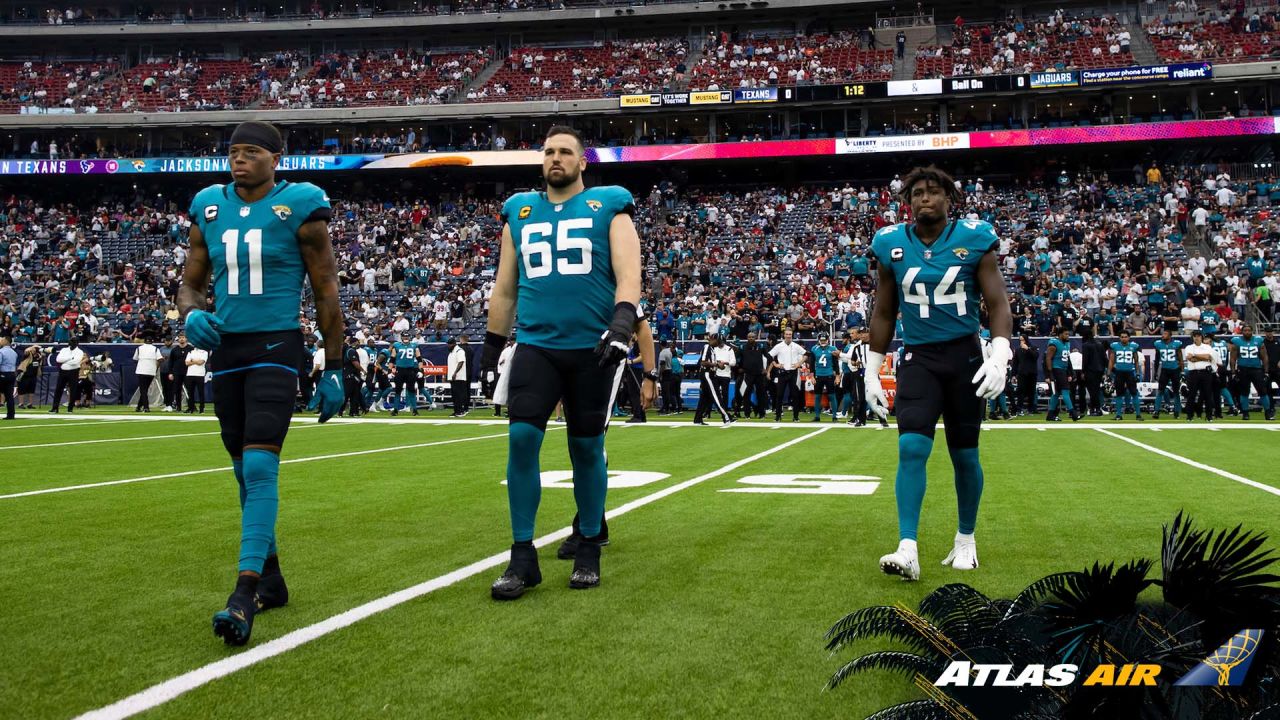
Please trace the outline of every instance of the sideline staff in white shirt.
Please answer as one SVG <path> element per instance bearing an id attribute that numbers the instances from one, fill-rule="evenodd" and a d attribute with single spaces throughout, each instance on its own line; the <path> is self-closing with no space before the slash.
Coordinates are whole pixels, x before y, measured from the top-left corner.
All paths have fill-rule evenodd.
<path id="1" fill-rule="evenodd" d="M 803 394 L 800 390 L 798 380 L 798 370 L 805 360 L 806 351 L 800 344 L 793 342 L 793 331 L 789 329 L 784 331 L 783 340 L 775 345 L 768 353 L 773 359 L 772 367 L 775 371 L 774 405 L 775 422 L 781 420 L 784 392 L 789 393 L 793 411 L 793 421 L 798 421 L 800 412 L 805 403 Z"/>
<path id="2" fill-rule="evenodd" d="M 208 352 L 198 348 L 193 348 L 185 358 L 186 374 L 184 383 L 187 396 L 187 413 L 195 413 L 198 402 L 199 413 L 203 414 L 205 410 L 205 384 L 206 366 L 208 359 Z"/>
<path id="3" fill-rule="evenodd" d="M 78 401 L 80 396 L 78 377 L 81 366 L 86 360 L 86 354 L 78 346 L 78 341 L 73 339 L 69 343 L 68 347 L 64 348 L 57 353 L 56 360 L 60 368 L 56 383 L 52 406 L 50 413 L 58 413 L 64 388 L 69 388 L 69 398 L 68 413 L 74 412 L 74 408 Z"/>
<path id="4" fill-rule="evenodd" d="M 701 386 L 699 403 L 695 412 L 694 424 L 705 425 L 703 418 L 710 414 L 713 407 L 719 412 L 723 423 L 727 425 L 734 421 L 726 410 L 730 380 L 736 357 L 734 350 L 721 342 L 720 334 L 708 334 L 707 342 L 702 351 L 700 359 Z"/>
<path id="5" fill-rule="evenodd" d="M 447 362 L 447 370 L 451 388 L 451 397 L 454 410 L 451 416 L 460 418 L 469 412 L 470 392 L 469 371 L 467 365 L 467 336 L 463 335 L 456 342 L 450 338 L 448 342 L 450 349 Z"/>
<path id="6" fill-rule="evenodd" d="M 134 412 L 150 412 L 149 393 L 152 384 L 157 374 L 159 365 L 163 358 L 159 349 L 154 345 L 148 342 L 144 342 L 135 349 L 133 357 L 136 364 L 135 372 L 138 386 L 138 401 Z M 179 388 L 174 392 L 180 392 Z M 178 401 L 174 401 L 176 406 Z"/>

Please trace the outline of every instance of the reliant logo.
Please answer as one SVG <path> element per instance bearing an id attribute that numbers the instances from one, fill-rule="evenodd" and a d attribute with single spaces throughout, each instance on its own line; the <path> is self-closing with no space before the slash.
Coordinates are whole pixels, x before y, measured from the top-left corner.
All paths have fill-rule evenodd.
<path id="1" fill-rule="evenodd" d="M 1070 664 L 1049 665 L 1038 664 L 1027 665 L 1015 674 L 1014 665 L 973 663 L 968 661 L 953 661 L 933 684 L 940 687 L 1061 687 L 1070 685 L 1078 680 L 1079 666 Z M 1162 668 L 1157 664 L 1125 664 L 1121 665 L 1105 664 L 1095 668 L 1083 682 L 1083 686 L 1113 687 L 1118 686 L 1154 686 Z"/>
<path id="2" fill-rule="evenodd" d="M 1195 68 L 1185 68 L 1176 70 L 1172 72 L 1173 79 L 1199 79 L 1211 77 L 1210 76 L 1208 67 L 1203 66 Z"/>

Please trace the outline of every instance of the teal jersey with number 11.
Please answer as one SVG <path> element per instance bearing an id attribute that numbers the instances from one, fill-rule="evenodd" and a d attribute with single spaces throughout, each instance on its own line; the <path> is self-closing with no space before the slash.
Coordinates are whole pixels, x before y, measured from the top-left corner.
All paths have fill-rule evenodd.
<path id="1" fill-rule="evenodd" d="M 872 250 L 882 267 L 890 268 L 895 278 L 902 321 L 901 338 L 905 344 L 940 343 L 976 334 L 980 327 L 979 312 L 981 298 L 976 275 L 979 263 L 984 255 L 998 246 L 997 234 L 988 222 L 974 220 L 952 221 L 931 245 L 925 245 L 917 236 L 914 225 L 901 224 L 882 228 L 872 240 Z"/>
<path id="2" fill-rule="evenodd" d="M 617 284 L 612 266 L 609 230 L 614 217 L 620 214 L 634 215 L 634 201 L 628 190 L 615 186 L 602 186 L 587 189 L 562 203 L 552 203 L 543 192 L 518 193 L 506 201 L 501 212 L 502 219 L 508 225 L 517 256 L 518 278 L 516 326 L 521 343 L 550 349 L 567 350 L 593 348 L 607 329 L 612 318 Z"/>
<path id="3" fill-rule="evenodd" d="M 207 246 L 212 273 L 216 312 L 224 333 L 270 332 L 298 329 L 303 280 L 307 272 L 296 240 L 299 228 L 310 220 L 329 220 L 331 204 L 324 192 L 312 184 L 281 181 L 263 199 L 246 204 L 231 185 L 212 185 L 199 192 L 193 200 L 189 210 L 191 222 L 199 228 Z"/>

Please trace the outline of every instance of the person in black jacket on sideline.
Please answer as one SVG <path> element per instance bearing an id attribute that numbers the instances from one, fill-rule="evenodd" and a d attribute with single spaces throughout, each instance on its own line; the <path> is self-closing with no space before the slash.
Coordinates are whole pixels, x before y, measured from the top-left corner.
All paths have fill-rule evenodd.
<path id="1" fill-rule="evenodd" d="M 1011 365 L 1017 380 L 1017 393 L 1015 398 L 1016 410 L 1018 414 L 1035 413 L 1037 404 L 1037 383 L 1039 375 L 1040 361 L 1039 351 L 1032 345 L 1028 334 L 1023 334 L 1018 346 L 1015 350 Z"/>
<path id="2" fill-rule="evenodd" d="M 1082 334 L 1082 365 L 1084 388 L 1088 396 L 1088 415 L 1093 416 L 1102 416 L 1102 381 L 1107 365 L 1107 345 L 1094 336 L 1092 331 L 1087 331 Z"/>

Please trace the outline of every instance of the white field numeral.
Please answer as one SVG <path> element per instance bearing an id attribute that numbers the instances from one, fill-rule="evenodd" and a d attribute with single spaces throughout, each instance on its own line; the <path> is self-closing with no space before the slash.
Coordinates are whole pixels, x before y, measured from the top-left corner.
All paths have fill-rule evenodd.
<path id="1" fill-rule="evenodd" d="M 739 483 L 756 487 L 724 489 L 719 492 L 763 494 L 843 495 L 872 495 L 880 484 L 881 478 L 874 476 L 848 475 L 819 475 L 769 474 L 748 476 L 740 479 Z"/>

